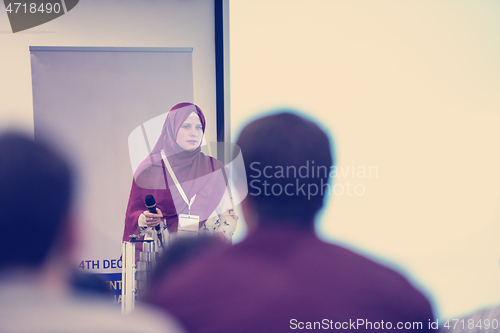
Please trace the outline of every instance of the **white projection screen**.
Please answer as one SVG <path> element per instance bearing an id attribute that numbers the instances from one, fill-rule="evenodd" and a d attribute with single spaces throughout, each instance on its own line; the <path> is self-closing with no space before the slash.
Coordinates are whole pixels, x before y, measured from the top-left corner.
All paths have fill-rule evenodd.
<path id="1" fill-rule="evenodd" d="M 164 114 L 174 105 L 181 102 L 193 102 L 192 48 L 42 47 L 30 47 L 31 57 L 35 138 L 47 135 L 65 150 L 71 147 L 69 154 L 77 165 L 79 175 L 81 212 L 86 212 L 79 216 L 83 234 L 79 260 L 76 264 L 87 273 L 114 274 L 121 272 L 120 266 L 121 246 L 125 213 L 133 175 L 129 150 L 129 136 L 134 130 L 149 120 Z"/>

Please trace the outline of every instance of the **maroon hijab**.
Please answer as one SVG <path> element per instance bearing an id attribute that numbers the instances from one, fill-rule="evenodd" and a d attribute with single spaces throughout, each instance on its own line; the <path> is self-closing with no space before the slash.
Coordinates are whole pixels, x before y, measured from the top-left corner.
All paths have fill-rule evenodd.
<path id="1" fill-rule="evenodd" d="M 223 164 L 219 161 L 202 153 L 200 146 L 192 151 L 186 151 L 177 144 L 176 140 L 179 129 L 189 116 L 194 112 L 199 116 L 204 134 L 205 130 L 205 118 L 200 108 L 191 103 L 180 103 L 173 107 L 168 114 L 160 136 L 150 154 L 139 166 L 135 173 L 126 214 L 124 240 L 129 240 L 129 235 L 137 232 L 137 221 L 141 213 L 146 209 L 144 202 L 145 196 L 150 194 L 155 197 L 157 204 L 166 219 L 169 231 L 177 231 L 178 214 L 188 214 L 188 207 L 175 185 L 161 157 L 161 150 L 163 150 L 189 201 L 196 193 L 196 198 L 191 208 L 191 214 L 200 216 L 200 227 L 218 205 L 224 193 L 226 186 L 222 172 Z"/>
<path id="2" fill-rule="evenodd" d="M 160 152 L 163 149 L 166 155 L 169 159 L 171 166 L 179 170 L 186 169 L 184 167 L 193 163 L 195 159 L 200 158 L 201 146 L 192 151 L 187 151 L 180 147 L 176 142 L 177 135 L 179 130 L 182 125 L 193 112 L 198 114 L 202 126 L 203 134 L 205 131 L 206 124 L 203 112 L 195 105 L 191 103 L 180 103 L 173 107 L 168 114 L 160 136 L 151 153 L 157 163 L 161 158 Z M 179 177 L 176 172 L 177 177 Z"/>

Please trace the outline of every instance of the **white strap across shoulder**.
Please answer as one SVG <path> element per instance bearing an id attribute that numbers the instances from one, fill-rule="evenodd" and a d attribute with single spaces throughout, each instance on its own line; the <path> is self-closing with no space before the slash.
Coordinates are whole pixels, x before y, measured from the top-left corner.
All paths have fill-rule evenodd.
<path id="1" fill-rule="evenodd" d="M 190 215 L 190 210 L 196 196 L 196 194 L 192 197 L 190 201 L 188 201 L 187 197 L 175 174 L 172 169 L 163 149 L 161 151 L 161 155 L 164 162 L 170 175 L 174 181 L 175 184 L 177 188 L 183 199 L 186 203 L 188 205 L 189 213 Z"/>

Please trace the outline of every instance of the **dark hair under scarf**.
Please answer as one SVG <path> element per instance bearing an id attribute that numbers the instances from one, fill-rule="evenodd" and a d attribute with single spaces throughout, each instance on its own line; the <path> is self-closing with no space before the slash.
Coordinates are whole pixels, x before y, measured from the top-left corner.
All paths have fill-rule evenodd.
<path id="1" fill-rule="evenodd" d="M 239 136 L 237 143 L 241 150 L 245 165 L 249 191 L 247 199 L 251 201 L 259 216 L 260 225 L 284 222 L 293 223 L 305 227 L 311 227 L 314 216 L 322 206 L 324 195 L 329 192 L 328 175 L 333 164 L 330 140 L 324 131 L 315 123 L 297 115 L 298 111 L 290 110 L 278 110 L 279 113 L 264 117 L 254 121 L 244 127 Z M 303 171 L 309 170 L 307 177 L 303 177 L 306 172 L 299 173 L 301 166 Z M 311 173 L 312 166 L 322 172 Z M 315 188 L 319 191 L 314 195 L 309 195 Z"/>
<path id="2" fill-rule="evenodd" d="M 21 134 L 12 132 L 0 135 L 0 226 L 4 234 L 2 238 L 2 245 L 3 249 L 0 253 L 0 270 L 17 265 L 21 266 L 40 267 L 44 262 L 60 236 L 62 231 L 67 228 L 66 219 L 73 197 L 74 175 L 67 161 L 58 153 L 45 143 L 36 141 Z M 21 226 L 23 227 L 22 238 L 15 237 L 12 232 Z"/>

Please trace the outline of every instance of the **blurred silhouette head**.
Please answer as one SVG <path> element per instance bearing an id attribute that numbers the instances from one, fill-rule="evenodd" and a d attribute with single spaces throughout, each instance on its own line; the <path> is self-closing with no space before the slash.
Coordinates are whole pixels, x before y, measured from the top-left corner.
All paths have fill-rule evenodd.
<path id="1" fill-rule="evenodd" d="M 37 268 L 43 265 L 50 253 L 60 241 L 59 237 L 68 229 L 66 223 L 72 198 L 73 186 L 73 177 L 69 166 L 65 160 L 48 146 L 17 133 L 0 134 L 0 223 L 2 251 L 0 251 L 0 269 L 19 266 Z"/>
<path id="2" fill-rule="evenodd" d="M 328 182 L 330 170 L 333 163 L 330 141 L 325 132 L 315 123 L 297 115 L 295 111 L 284 110 L 283 112 L 261 118 L 250 123 L 241 131 L 237 144 L 241 150 L 244 161 L 249 191 L 245 205 L 250 205 L 251 212 L 256 215 L 259 225 L 285 223 L 308 228 L 312 227 L 315 214 L 323 207 L 324 195 L 330 192 L 330 186 Z"/>

